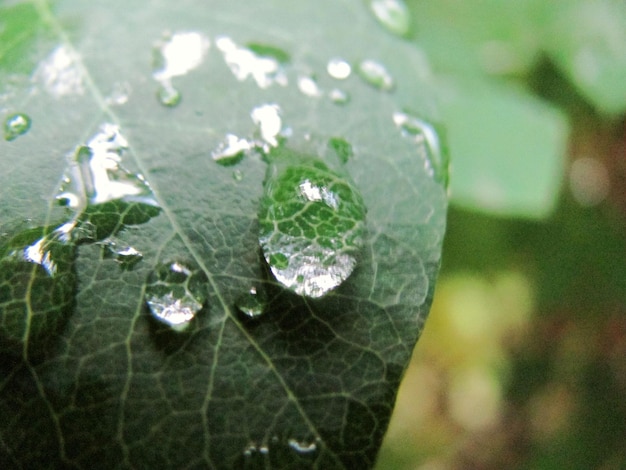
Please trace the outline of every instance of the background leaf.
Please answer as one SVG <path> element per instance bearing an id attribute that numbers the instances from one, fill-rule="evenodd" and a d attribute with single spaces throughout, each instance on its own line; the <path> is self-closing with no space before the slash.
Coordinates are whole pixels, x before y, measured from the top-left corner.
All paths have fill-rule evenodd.
<path id="1" fill-rule="evenodd" d="M 0 385 L 0 460 L 4 467 L 143 468 L 363 468 L 372 466 L 394 403 L 397 387 L 430 305 L 441 252 L 446 203 L 445 187 L 433 179 L 428 151 L 394 124 L 393 114 L 409 108 L 425 119 L 433 118 L 432 90 L 425 83 L 428 72 L 423 56 L 408 43 L 383 31 L 361 2 L 179 2 L 56 2 L 53 9 L 42 0 L 2 8 L 3 31 L 38 31 L 8 43 L 0 60 L 1 106 L 3 118 L 22 111 L 32 119 L 30 131 L 0 146 L 5 169 L 0 176 L 2 240 L 31 226 L 57 224 L 68 220 L 67 210 L 52 203 L 76 146 L 85 145 L 104 123 L 118 124 L 129 143 L 120 163 L 131 173 L 141 173 L 151 186 L 163 213 L 142 224 L 114 232 L 115 238 L 79 246 L 75 267 L 78 283 L 75 306 L 63 326 L 52 331 L 36 356 L 28 343 L 22 350 L 2 350 Z M 251 109 L 267 103 L 279 104 L 289 147 L 332 161 L 325 145 L 330 137 L 343 137 L 354 150 L 344 167 L 363 196 L 367 210 L 368 239 L 357 269 L 344 284 L 321 300 L 308 300 L 283 292 L 266 273 L 259 255 L 256 213 L 266 166 L 253 151 L 234 168 L 217 165 L 210 156 L 229 133 L 256 139 Z M 143 296 L 146 280 L 154 267 L 168 261 L 184 262 L 205 273 L 208 291 L 206 304 L 184 333 L 178 334 L 151 320 Z M 292 62 L 284 67 L 289 85 L 260 88 L 251 78 L 238 82 L 215 44 L 221 34 L 240 44 L 265 44 L 286 51 Z M 160 84 L 152 78 L 154 45 L 182 32 L 198 32 L 211 42 L 205 59 L 194 68 L 167 78 L 181 97 L 179 106 L 165 107 L 155 97 Z M 381 61 L 396 83 L 393 92 L 380 91 L 353 74 L 343 82 L 326 75 L 326 63 L 336 56 L 355 64 L 364 59 Z M 269 303 L 266 314 L 253 322 L 239 315 L 233 304 L 254 285 L 266 288 Z M 144 256 L 129 267 L 110 254 L 112 246 L 132 247 Z M 311 97 L 296 88 L 298 76 L 315 77 L 322 93 Z M 25 57 L 37 64 L 30 75 L 15 64 L 15 56 Z M 24 28 L 12 28 L 14 8 L 24 8 Z M 334 87 L 350 98 L 342 107 L 329 98 Z M 2 303 L 12 301 L 4 290 Z"/>

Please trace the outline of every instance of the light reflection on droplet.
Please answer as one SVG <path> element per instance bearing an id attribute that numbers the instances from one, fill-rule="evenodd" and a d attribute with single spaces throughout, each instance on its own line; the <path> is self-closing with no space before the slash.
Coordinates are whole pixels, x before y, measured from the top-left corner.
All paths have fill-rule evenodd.
<path id="1" fill-rule="evenodd" d="M 319 86 L 313 77 L 307 76 L 302 76 L 298 78 L 298 87 L 301 92 L 306 95 L 310 97 L 318 97 L 322 95 L 322 91 L 320 90 Z"/>
<path id="2" fill-rule="evenodd" d="M 349 93 L 343 90 L 335 88 L 330 91 L 329 95 L 333 103 L 337 104 L 338 105 L 344 105 L 350 102 L 350 97 Z"/>
<path id="3" fill-rule="evenodd" d="M 403 0 L 370 0 L 370 8 L 374 15 L 381 25 L 390 32 L 400 36 L 406 36 L 410 29 L 411 19 L 409 10 Z"/>
<path id="4" fill-rule="evenodd" d="M 233 165 L 239 163 L 243 158 L 246 152 L 252 148 L 252 144 L 247 140 L 239 137 L 233 134 L 227 134 L 224 141 L 220 143 L 216 149 L 211 152 L 212 159 L 219 164 L 225 166 Z"/>
<path id="5" fill-rule="evenodd" d="M 47 92 L 58 98 L 71 95 L 82 95 L 85 90 L 83 80 L 84 80 L 82 70 L 79 66 L 80 59 L 74 50 L 66 45 L 61 45 L 54 49 L 50 55 L 45 60 L 41 62 L 34 74 L 35 80 L 42 82 Z"/>
<path id="6" fill-rule="evenodd" d="M 273 147 L 278 146 L 278 137 L 282 129 L 282 119 L 280 115 L 280 107 L 275 104 L 264 104 L 253 109 L 251 113 L 251 117 L 254 123 L 258 126 L 261 137 L 263 141 Z"/>
<path id="7" fill-rule="evenodd" d="M 328 61 L 327 66 L 327 73 L 333 78 L 339 80 L 343 80 L 349 77 L 351 73 L 351 67 L 349 63 L 343 59 L 339 58 L 333 58 Z"/>
<path id="8" fill-rule="evenodd" d="M 391 91 L 395 85 L 393 78 L 384 65 L 379 62 L 368 59 L 360 62 L 357 69 L 361 78 L 370 85 L 378 89 L 385 91 Z"/>
<path id="9" fill-rule="evenodd" d="M 9 116 L 5 119 L 4 126 L 4 137 L 6 141 L 13 141 L 18 137 L 28 132 L 30 128 L 31 124 L 31 119 L 28 115 L 21 113 L 17 113 Z"/>

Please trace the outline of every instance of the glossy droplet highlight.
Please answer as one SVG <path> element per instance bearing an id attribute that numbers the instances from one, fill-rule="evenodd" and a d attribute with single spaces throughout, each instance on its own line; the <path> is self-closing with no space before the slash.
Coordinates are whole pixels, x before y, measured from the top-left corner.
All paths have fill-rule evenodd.
<path id="1" fill-rule="evenodd" d="M 37 354 L 62 326 L 74 306 L 77 278 L 74 265 L 78 248 L 67 241 L 66 225 L 54 229 L 40 227 L 23 231 L 4 242 L 0 242 L 0 352 L 23 354 L 26 348 L 29 353 Z"/>
<path id="2" fill-rule="evenodd" d="M 12 141 L 24 134 L 27 133 L 30 128 L 31 124 L 31 119 L 28 115 L 21 113 L 17 113 L 8 116 L 5 120 L 4 125 L 4 137 L 6 141 Z"/>
<path id="3" fill-rule="evenodd" d="M 317 82 L 314 77 L 310 76 L 302 76 L 298 78 L 298 88 L 300 92 L 307 96 L 312 97 L 321 97 L 322 93 Z"/>
<path id="4" fill-rule="evenodd" d="M 288 82 L 284 66 L 289 60 L 289 54 L 277 47 L 268 45 L 258 44 L 252 44 L 248 47 L 242 47 L 238 45 L 230 38 L 226 36 L 219 36 L 215 41 L 217 47 L 222 53 L 225 62 L 237 80 L 244 81 L 250 77 L 253 79 L 257 86 L 264 89 L 274 84 L 282 86 L 286 86 Z"/>
<path id="5" fill-rule="evenodd" d="M 267 295 L 265 289 L 261 287 L 254 286 L 238 297 L 235 303 L 235 305 L 242 314 L 249 318 L 255 318 L 260 316 L 265 312 L 267 305 Z"/>
<path id="6" fill-rule="evenodd" d="M 409 33 L 411 24 L 411 17 L 410 12 L 403 0 L 370 0 L 370 9 L 380 24 L 391 33 L 403 37 Z"/>
<path id="7" fill-rule="evenodd" d="M 155 45 L 154 54 L 154 65 L 153 78 L 160 84 L 156 94 L 162 104 L 170 107 L 175 106 L 181 101 L 181 93 L 172 85 L 172 78 L 185 75 L 199 66 L 202 62 L 210 45 L 210 40 L 199 32 L 181 32 L 171 35 L 167 35 Z"/>
<path id="8" fill-rule="evenodd" d="M 102 255 L 104 259 L 114 259 L 118 264 L 121 270 L 126 271 L 132 270 L 143 258 L 143 254 L 133 247 L 125 245 L 121 245 L 117 242 L 113 240 L 108 240 L 103 243 L 103 251 Z"/>
<path id="9" fill-rule="evenodd" d="M 160 213 L 160 208 L 149 185 L 142 175 L 131 173 L 122 166 L 122 156 L 128 147 L 128 143 L 117 125 L 106 123 L 86 144 L 78 147 L 68 158 L 68 168 L 63 179 L 62 185 L 56 198 L 63 205 L 69 208 L 74 214 L 70 224 L 74 226 L 71 234 L 73 241 L 90 242 L 104 239 L 127 226 L 144 223 Z"/>
<path id="10" fill-rule="evenodd" d="M 400 129 L 403 136 L 411 140 L 415 143 L 418 154 L 423 160 L 427 172 L 438 181 L 447 186 L 448 180 L 448 160 L 447 153 L 443 147 L 438 133 L 434 125 L 423 119 L 413 114 L 402 112 L 397 112 L 393 114 L 393 120 L 396 125 Z"/>
<path id="11" fill-rule="evenodd" d="M 259 238 L 264 257 L 277 281 L 297 294 L 314 298 L 321 297 L 344 282 L 356 267 L 358 257 L 364 242 L 366 209 L 359 191 L 348 180 L 332 170 L 318 158 L 301 155 L 289 149 L 279 148 L 272 151 L 259 212 L 260 233 Z"/>
<path id="12" fill-rule="evenodd" d="M 358 74 L 366 83 L 378 89 L 385 91 L 392 91 L 395 85 L 393 78 L 384 65 L 376 61 L 367 59 L 359 63 L 358 68 Z"/>
<path id="13" fill-rule="evenodd" d="M 339 80 L 343 80 L 349 77 L 352 71 L 351 66 L 348 62 L 343 59 L 339 58 L 333 58 L 328 61 L 326 69 L 328 74 L 333 78 Z"/>
<path id="14" fill-rule="evenodd" d="M 237 164 L 243 159 L 245 155 L 253 146 L 250 142 L 233 134 L 227 134 L 224 141 L 220 143 L 216 149 L 211 154 L 213 160 L 217 163 L 223 166 L 229 166 Z"/>
<path id="15" fill-rule="evenodd" d="M 145 290 L 145 299 L 153 318 L 179 332 L 185 330 L 196 315 L 203 307 L 207 300 L 206 289 L 207 278 L 201 270 L 191 268 L 180 262 L 170 262 L 158 266 L 148 278 Z"/>
<path id="16" fill-rule="evenodd" d="M 281 111 L 279 106 L 275 104 L 266 104 L 254 108 L 251 113 L 251 117 L 254 123 L 258 128 L 260 136 L 263 142 L 261 146 L 263 147 L 267 144 L 272 147 L 277 147 L 279 140 L 279 136 L 282 129 L 282 124 Z"/>

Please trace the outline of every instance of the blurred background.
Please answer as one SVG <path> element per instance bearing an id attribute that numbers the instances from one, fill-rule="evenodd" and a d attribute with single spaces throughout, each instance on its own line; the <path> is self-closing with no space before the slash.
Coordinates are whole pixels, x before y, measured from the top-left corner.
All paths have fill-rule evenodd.
<path id="1" fill-rule="evenodd" d="M 411 18 L 405 37 L 422 49 L 431 64 L 451 156 L 450 209 L 442 266 L 431 313 L 405 376 L 376 470 L 512 469 L 626 469 L 626 1 L 622 0 L 411 0 L 382 2 Z"/>

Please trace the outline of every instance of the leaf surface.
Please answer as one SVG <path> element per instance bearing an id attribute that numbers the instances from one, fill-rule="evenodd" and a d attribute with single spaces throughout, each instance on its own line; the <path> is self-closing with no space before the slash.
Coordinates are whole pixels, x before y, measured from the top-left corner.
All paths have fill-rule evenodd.
<path id="1" fill-rule="evenodd" d="M 84 145 L 109 145 L 93 139 L 106 123 L 118 127 L 127 143 L 102 161 L 121 165 L 106 174 L 148 183 L 160 213 L 137 210 L 137 201 L 119 204 L 112 192 L 105 203 L 85 208 L 78 227 L 93 236 L 79 237 L 70 274 L 76 281 L 75 300 L 44 337 L 30 337 L 28 320 L 38 314 L 27 300 L 24 304 L 25 333 L 18 347 L 0 342 L 0 462 L 3 468 L 362 468 L 372 467 L 393 407 L 398 384 L 429 310 L 445 227 L 446 189 L 434 178 L 423 141 L 403 134 L 392 115 L 409 107 L 428 120 L 432 115 L 431 90 L 419 80 L 427 74 L 425 60 L 410 44 L 383 31 L 361 2 L 200 2 L 194 1 L 82 2 L 61 0 L 53 4 L 21 2 L 2 8 L 3 40 L 0 56 L 0 106 L 3 118 L 21 112 L 32 118 L 29 131 L 0 145 L 5 168 L 0 177 L 0 255 L 23 256 L 8 241 L 33 227 L 60 227 L 76 215 L 55 201 L 69 169 L 83 169 L 75 156 Z M 285 291 L 269 274 L 259 249 L 258 207 L 267 166 L 256 149 L 225 167 L 211 157 L 230 134 L 259 143 L 265 130 L 251 119 L 252 110 L 268 103 L 280 107 L 285 146 L 340 166 L 359 190 L 367 210 L 365 240 L 354 272 L 336 289 L 319 299 L 304 298 Z M 168 266 L 191 266 L 204 292 L 189 303 L 203 306 L 181 333 L 152 318 L 146 303 L 146 282 L 163 263 Z M 285 63 L 271 77 L 251 74 L 242 79 L 225 55 L 232 45 L 256 44 L 257 51 L 286 51 Z M 326 73 L 326 63 L 339 56 L 354 65 L 365 59 L 380 61 L 395 80 L 394 90 L 377 90 L 354 73 L 342 81 Z M 234 305 L 254 287 L 267 294 L 267 311 L 256 319 L 241 315 Z M 328 139 L 343 138 L 353 148 L 349 157 L 337 155 Z M 0 303 L 4 308 L 16 299 L 6 287 L 17 279 L 3 276 Z M 170 55 L 163 46 L 179 39 L 196 51 Z M 77 172 L 86 199 L 97 202 L 85 173 Z M 13 8 L 28 11 L 24 27 L 14 28 Z M 301 77 L 316 79 L 319 93 L 297 86 Z M 330 99 L 335 88 L 350 101 Z M 158 101 L 174 90 L 180 100 Z M 20 301 L 36 298 L 28 288 Z M 28 258 L 36 274 L 40 265 Z"/>

